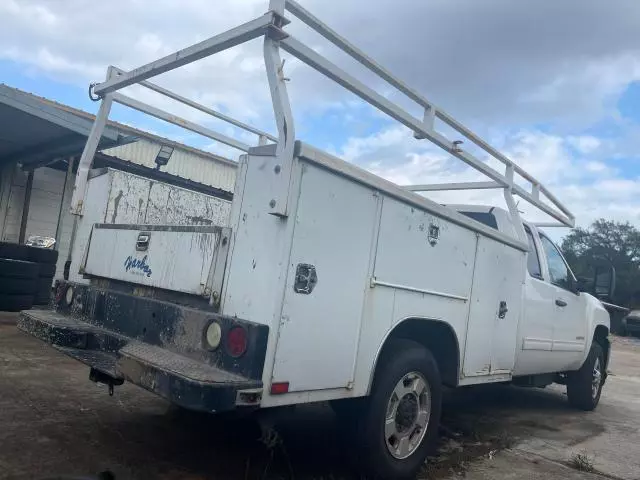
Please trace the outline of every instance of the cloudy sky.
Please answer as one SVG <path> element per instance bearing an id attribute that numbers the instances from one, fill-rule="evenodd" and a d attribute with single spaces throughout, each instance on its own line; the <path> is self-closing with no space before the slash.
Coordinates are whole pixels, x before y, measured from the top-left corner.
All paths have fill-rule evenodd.
<path id="1" fill-rule="evenodd" d="M 518 0 L 416 0 L 340 1 L 301 0 L 302 4 L 405 81 L 535 175 L 574 212 L 582 226 L 599 217 L 628 220 L 640 227 L 640 5 L 637 0 Z M 110 2 L 87 2 L 83 0 L 1 0 L 0 5 L 0 82 L 93 112 L 98 106 L 87 99 L 87 83 L 101 80 L 109 63 L 128 70 L 265 13 L 268 0 L 114 0 Z M 410 132 L 291 57 L 284 66 L 296 121 L 296 136 L 401 184 L 476 179 L 476 175 L 425 141 L 414 140 Z M 259 40 L 154 79 L 160 84 L 266 130 L 275 132 Z M 421 110 L 385 83 L 371 76 L 318 36 L 294 21 L 286 30 L 418 117 Z M 234 158 L 240 153 L 118 107 L 111 118 Z M 254 139 L 150 92 L 128 91 L 139 98 L 247 141 Z M 485 191 L 437 199 L 443 201 L 490 201 Z"/>

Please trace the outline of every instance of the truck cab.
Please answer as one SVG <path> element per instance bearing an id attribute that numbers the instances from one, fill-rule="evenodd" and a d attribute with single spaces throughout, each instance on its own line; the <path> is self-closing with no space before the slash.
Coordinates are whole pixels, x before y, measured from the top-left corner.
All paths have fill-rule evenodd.
<path id="1" fill-rule="evenodd" d="M 556 244 L 535 224 L 522 221 L 528 244 L 527 263 L 527 274 L 524 282 L 522 311 L 517 334 L 515 362 L 513 370 L 514 378 L 518 377 L 576 370 L 583 364 L 590 350 L 593 341 L 599 342 L 603 348 L 605 364 L 601 368 L 602 380 L 606 379 L 606 367 L 609 361 L 610 347 L 607 337 L 609 329 L 609 314 L 600 300 L 587 291 L 580 291 L 576 277 Z M 449 205 L 460 213 L 510 235 L 516 235 L 516 229 L 509 213 L 500 207 L 472 205 Z"/>

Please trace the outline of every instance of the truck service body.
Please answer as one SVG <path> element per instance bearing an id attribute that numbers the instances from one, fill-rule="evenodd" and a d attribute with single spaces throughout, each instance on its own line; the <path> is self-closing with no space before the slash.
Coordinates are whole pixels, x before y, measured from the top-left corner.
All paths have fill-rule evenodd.
<path id="1" fill-rule="evenodd" d="M 521 197 L 566 227 L 575 224 L 572 214 L 534 178 L 396 78 L 292 0 L 272 1 L 267 15 L 128 73 L 110 66 L 105 82 L 92 87 L 102 104 L 78 170 L 72 208 L 77 217 L 77 231 L 89 232 L 81 258 L 73 258 L 87 283 L 64 281 L 57 284 L 53 309 L 22 311 L 19 327 L 91 367 L 91 379 L 113 386 L 129 381 L 186 408 L 216 413 L 236 409 L 261 409 L 330 400 L 337 413 L 354 425 L 358 455 L 367 470 L 385 478 L 414 475 L 433 445 L 437 433 L 442 388 L 501 382 L 540 386 L 556 382 L 567 384 L 570 403 L 589 411 L 598 404 L 609 358 L 609 316 L 598 298 L 577 289 L 576 279 L 556 246 L 535 224 L 522 221 L 513 197 Z M 95 223 L 82 210 L 93 194 L 89 168 L 113 100 L 245 151 L 240 157 L 229 224 L 214 226 L 115 224 Z M 488 183 L 399 186 L 296 139 L 279 49 L 287 51 L 413 130 L 415 138 L 431 141 L 490 178 Z M 278 129 L 276 138 L 148 82 L 151 77 L 259 36 L 264 37 L 265 61 Z M 286 33 L 286 10 L 425 108 L 424 120 L 414 118 Z M 117 93 L 135 82 L 244 128 L 258 136 L 258 145 L 250 146 Z M 438 204 L 417 192 L 468 188 L 502 188 L 507 208 Z M 502 174 L 435 130 L 435 120 L 444 122 L 506 166 Z"/>

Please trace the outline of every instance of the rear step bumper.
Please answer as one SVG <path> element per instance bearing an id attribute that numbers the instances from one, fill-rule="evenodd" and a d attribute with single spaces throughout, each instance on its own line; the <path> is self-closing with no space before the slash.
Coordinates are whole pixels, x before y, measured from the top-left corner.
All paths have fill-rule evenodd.
<path id="1" fill-rule="evenodd" d="M 50 344 L 56 349 L 102 373 L 101 377 L 111 378 L 116 386 L 126 380 L 144 388 L 176 404 L 189 409 L 212 412 L 229 410 L 241 405 L 259 405 L 262 382 L 217 368 L 204 361 L 199 361 L 161 347 L 142 342 L 86 322 L 77 320 L 68 315 L 49 310 L 31 310 L 21 312 L 17 328 Z"/>

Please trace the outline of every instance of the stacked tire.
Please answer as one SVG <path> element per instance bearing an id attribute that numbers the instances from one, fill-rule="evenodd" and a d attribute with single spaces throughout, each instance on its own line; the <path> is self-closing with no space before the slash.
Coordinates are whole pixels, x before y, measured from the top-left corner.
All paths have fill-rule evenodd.
<path id="1" fill-rule="evenodd" d="M 17 311 L 29 309 L 34 305 L 45 305 L 49 303 L 58 254 L 56 250 L 46 249 L 4 242 L 0 242 L 0 311 Z"/>

